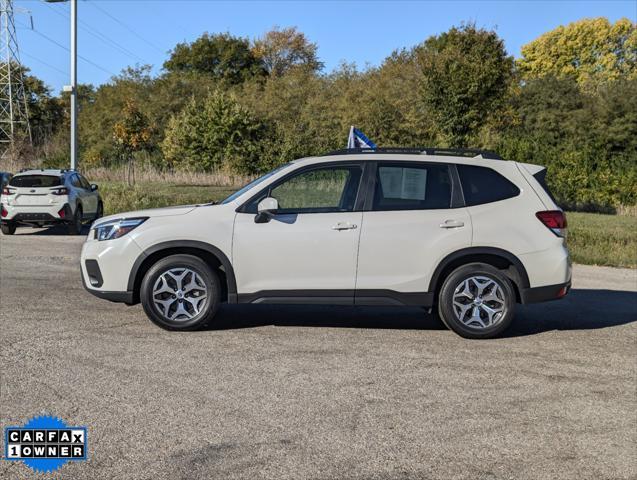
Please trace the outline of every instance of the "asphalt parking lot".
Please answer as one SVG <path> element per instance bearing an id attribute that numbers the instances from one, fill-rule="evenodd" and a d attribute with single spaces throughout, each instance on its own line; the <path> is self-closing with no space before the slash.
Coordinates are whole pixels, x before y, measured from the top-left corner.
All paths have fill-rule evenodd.
<path id="1" fill-rule="evenodd" d="M 2 426 L 21 424 L 33 415 L 48 413 L 89 428 L 90 461 L 66 464 L 54 478 L 129 479 L 372 479 L 637 478 L 637 271 L 575 266 L 573 293 L 562 301 L 519 308 L 516 323 L 504 339 L 471 342 L 458 337 L 418 309 L 382 308 L 235 306 L 223 308 L 215 330 L 171 334 L 152 325 L 140 309 L 99 300 L 83 290 L 77 264 L 83 238 L 65 236 L 62 231 L 19 230 L 15 237 L 0 236 L 1 363 L 0 402 Z M 0 461 L 0 478 L 34 478 L 34 473 L 20 462 Z"/>

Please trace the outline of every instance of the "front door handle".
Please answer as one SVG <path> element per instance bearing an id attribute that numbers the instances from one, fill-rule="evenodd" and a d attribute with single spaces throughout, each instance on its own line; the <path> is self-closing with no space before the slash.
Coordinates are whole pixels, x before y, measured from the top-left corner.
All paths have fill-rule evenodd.
<path id="1" fill-rule="evenodd" d="M 440 228 L 446 228 L 444 229 L 464 227 L 464 222 L 455 220 L 446 220 L 445 222 L 440 224 Z"/>
<path id="2" fill-rule="evenodd" d="M 357 225 L 356 224 L 352 224 L 345 222 L 340 222 L 333 226 L 332 225 L 332 229 L 335 230 L 339 231 L 344 230 L 349 230 L 356 229 Z"/>

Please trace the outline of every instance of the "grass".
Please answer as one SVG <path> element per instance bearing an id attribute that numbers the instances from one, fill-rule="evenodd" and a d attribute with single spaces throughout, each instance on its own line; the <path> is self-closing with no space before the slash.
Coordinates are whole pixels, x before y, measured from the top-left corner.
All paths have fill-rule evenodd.
<path id="1" fill-rule="evenodd" d="M 611 215 L 592 213 L 569 212 L 567 215 L 569 224 L 568 243 L 574 262 L 582 264 L 637 268 L 637 215 Z M 120 181 L 101 181 L 100 191 L 104 200 L 106 215 L 127 211 L 176 205 L 203 203 L 221 200 L 240 187 L 240 185 L 229 186 L 170 183 L 160 181 L 139 183 L 133 189 Z"/>
<path id="2" fill-rule="evenodd" d="M 106 215 L 128 211 L 171 206 L 204 203 L 222 200 L 236 190 L 239 187 L 234 187 L 211 185 L 192 185 L 174 184 L 154 182 L 137 184 L 134 188 L 127 186 L 125 182 L 99 182 L 99 190 L 103 200 Z"/>
<path id="3" fill-rule="evenodd" d="M 582 264 L 637 268 L 637 216 L 629 215 L 610 215 L 591 213 L 567 212 L 568 224 L 568 245 L 574 262 Z"/>

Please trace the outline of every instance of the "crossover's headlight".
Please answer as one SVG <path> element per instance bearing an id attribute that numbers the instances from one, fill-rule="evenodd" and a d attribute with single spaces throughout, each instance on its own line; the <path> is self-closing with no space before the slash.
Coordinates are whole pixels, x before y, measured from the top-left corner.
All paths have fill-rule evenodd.
<path id="1" fill-rule="evenodd" d="M 138 218 L 127 218 L 110 221 L 99 224 L 93 227 L 94 232 L 94 238 L 99 241 L 116 239 L 122 237 L 132 230 L 146 221 L 148 217 L 140 217 Z"/>

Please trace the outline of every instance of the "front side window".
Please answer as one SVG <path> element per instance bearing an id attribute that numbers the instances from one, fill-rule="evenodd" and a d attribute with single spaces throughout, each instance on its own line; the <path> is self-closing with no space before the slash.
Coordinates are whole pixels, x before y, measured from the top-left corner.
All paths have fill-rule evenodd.
<path id="1" fill-rule="evenodd" d="M 362 169 L 358 166 L 335 166 L 304 171 L 285 180 L 251 202 L 246 211 L 256 213 L 258 202 L 267 196 L 275 198 L 278 202 L 279 207 L 276 213 L 324 213 L 353 211 L 362 173 Z"/>
<path id="2" fill-rule="evenodd" d="M 373 204 L 373 210 L 378 211 L 441 209 L 450 208 L 452 193 L 451 181 L 447 165 L 417 164 L 402 165 L 378 163 Z"/>
<path id="3" fill-rule="evenodd" d="M 254 180 L 249 183 L 219 203 L 226 204 L 231 202 L 269 178 L 283 169 L 289 167 L 292 163 L 286 163 Z"/>
<path id="4" fill-rule="evenodd" d="M 86 178 L 81 175 L 78 174 L 79 179 L 81 187 L 82 188 L 86 190 L 90 190 L 91 188 L 90 184 L 86 179 Z"/>
<path id="5" fill-rule="evenodd" d="M 79 178 L 75 173 L 71 178 L 71 183 L 74 187 L 78 188 L 82 188 L 82 186 Z"/>
<path id="6" fill-rule="evenodd" d="M 471 206 L 484 204 L 502 200 L 514 197 L 520 194 L 519 188 L 507 179 L 491 168 L 468 165 L 457 165 L 466 206 Z"/>

